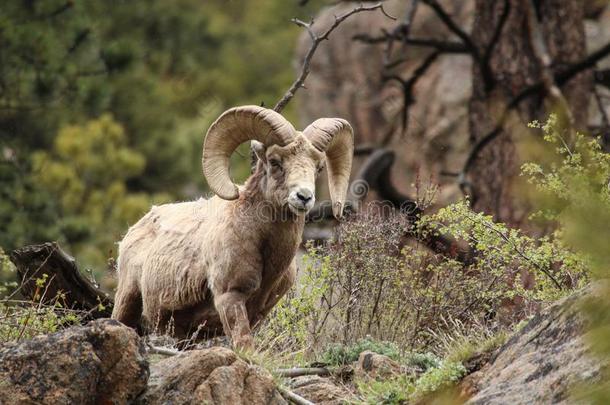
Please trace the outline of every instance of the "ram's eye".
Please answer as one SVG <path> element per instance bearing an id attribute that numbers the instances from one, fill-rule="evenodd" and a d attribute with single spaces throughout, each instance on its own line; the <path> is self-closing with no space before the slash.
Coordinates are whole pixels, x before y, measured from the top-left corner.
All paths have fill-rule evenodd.
<path id="1" fill-rule="evenodd" d="M 280 161 L 276 159 L 272 159 L 269 161 L 272 168 L 281 169 L 282 169 L 282 166 Z"/>
<path id="2" fill-rule="evenodd" d="M 324 168 L 324 165 L 319 165 L 317 168 L 317 172 L 318 174 L 321 173 Z"/>

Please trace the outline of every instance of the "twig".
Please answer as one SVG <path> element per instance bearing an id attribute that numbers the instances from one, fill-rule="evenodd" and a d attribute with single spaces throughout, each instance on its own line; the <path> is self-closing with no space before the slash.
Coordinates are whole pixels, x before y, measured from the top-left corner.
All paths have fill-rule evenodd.
<path id="1" fill-rule="evenodd" d="M 302 21 L 296 18 L 292 20 L 297 25 L 306 29 L 312 41 L 312 43 L 306 55 L 302 66 L 301 73 L 284 95 L 277 103 L 273 109 L 277 112 L 281 112 L 300 88 L 304 87 L 304 83 L 310 71 L 310 65 L 314 54 L 320 43 L 328 39 L 330 35 L 341 23 L 352 15 L 360 12 L 377 10 L 378 8 L 386 17 L 396 20 L 385 11 L 382 2 L 372 6 L 367 6 L 361 5 L 340 16 L 335 16 L 335 20 L 331 26 L 323 33 L 319 35 L 314 32 L 312 28 L 314 23 L 313 19 L 308 23 Z"/>
<path id="2" fill-rule="evenodd" d="M 273 372 L 282 377 L 292 378 L 301 376 L 310 375 L 327 376 L 331 374 L 330 370 L 326 368 L 322 367 L 314 367 L 310 368 L 298 368 L 278 369 Z"/>
<path id="3" fill-rule="evenodd" d="M 284 398 L 298 405 L 315 405 L 314 403 L 302 397 L 287 389 L 282 387 L 278 387 L 277 389 Z"/>
<path id="4" fill-rule="evenodd" d="M 149 345 L 148 344 L 149 350 L 150 352 L 163 355 L 170 356 L 174 356 L 183 353 L 177 350 L 176 350 L 160 347 Z"/>

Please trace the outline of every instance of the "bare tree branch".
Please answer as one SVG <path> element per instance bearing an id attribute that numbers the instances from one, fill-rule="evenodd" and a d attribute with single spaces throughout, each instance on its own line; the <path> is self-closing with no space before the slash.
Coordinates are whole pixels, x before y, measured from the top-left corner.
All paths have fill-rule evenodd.
<path id="1" fill-rule="evenodd" d="M 283 387 L 278 387 L 278 390 L 284 398 L 295 404 L 300 405 L 315 405 L 314 403 L 302 397 L 287 389 Z"/>
<path id="2" fill-rule="evenodd" d="M 422 0 L 422 2 L 430 7 L 434 11 L 441 21 L 445 24 L 448 29 L 461 39 L 463 43 L 473 55 L 478 55 L 478 50 L 472 41 L 469 35 L 460 28 L 453 20 L 443 8 L 436 0 Z"/>
<path id="3" fill-rule="evenodd" d="M 439 52 L 434 52 L 427 57 L 415 70 L 409 79 L 403 79 L 398 75 L 392 75 L 384 77 L 384 80 L 389 81 L 395 81 L 399 83 L 402 89 L 403 97 L 403 105 L 401 125 L 403 134 L 407 131 L 408 125 L 408 117 L 409 107 L 413 104 L 415 100 L 413 96 L 413 89 L 418 80 L 423 76 L 436 60 L 440 54 Z"/>
<path id="4" fill-rule="evenodd" d="M 567 82 L 579 73 L 590 68 L 592 68 L 602 59 L 610 55 L 610 43 L 607 44 L 592 53 L 580 61 L 576 63 L 571 65 L 565 70 L 556 75 L 555 79 L 558 85 L 561 86 Z"/>
<path id="5" fill-rule="evenodd" d="M 434 232 L 427 232 L 423 229 L 418 228 L 417 224 L 423 212 L 417 201 L 397 190 L 391 181 L 391 168 L 395 160 L 394 152 L 384 149 L 377 149 L 363 165 L 355 179 L 367 183 L 370 190 L 376 190 L 381 201 L 390 203 L 395 208 L 407 216 L 413 225 L 404 235 L 415 239 L 435 252 L 467 264 L 471 263 L 474 255 L 470 250 L 461 248 L 455 241 Z"/>
<path id="6" fill-rule="evenodd" d="M 407 40 L 410 34 L 412 23 L 416 13 L 419 4 L 419 0 L 411 0 L 408 8 L 405 14 L 404 22 L 395 27 L 386 44 L 383 61 L 384 65 L 384 69 L 389 69 L 391 65 L 396 65 L 396 62 L 393 62 L 390 60 L 394 42 L 397 33 L 401 33 L 402 40 L 403 42 Z"/>
<path id="7" fill-rule="evenodd" d="M 331 374 L 331 372 L 328 368 L 322 367 L 308 367 L 304 368 L 300 367 L 295 367 L 297 368 L 279 369 L 274 370 L 274 374 L 276 374 L 282 377 L 293 378 L 301 376 L 310 375 L 327 376 Z"/>
<path id="8" fill-rule="evenodd" d="M 320 43 L 328 39 L 331 33 L 344 21 L 352 15 L 361 12 L 379 10 L 387 17 L 395 20 L 395 18 L 389 15 L 385 10 L 381 2 L 372 6 L 367 6 L 361 5 L 340 16 L 335 16 L 335 20 L 331 26 L 323 33 L 319 35 L 314 32 L 312 28 L 314 23 L 313 19 L 308 23 L 302 21 L 298 19 L 292 19 L 294 23 L 306 29 L 312 41 L 312 43 L 306 55 L 302 66 L 301 73 L 284 95 L 277 103 L 274 107 L 275 112 L 281 112 L 300 88 L 304 87 L 305 80 L 310 72 L 310 65 L 314 54 Z"/>
<path id="9" fill-rule="evenodd" d="M 498 23 L 490 41 L 487 46 L 483 55 L 483 63 L 489 65 L 493 52 L 498 42 L 503 29 L 509 16 L 511 7 L 510 0 L 504 0 L 504 5 L 503 10 Z"/>

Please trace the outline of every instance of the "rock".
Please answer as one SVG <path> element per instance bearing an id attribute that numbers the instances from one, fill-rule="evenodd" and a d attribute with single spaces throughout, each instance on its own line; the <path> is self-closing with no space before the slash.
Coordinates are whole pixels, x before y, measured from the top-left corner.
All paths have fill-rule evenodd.
<path id="1" fill-rule="evenodd" d="M 42 335 L 23 342 L 3 344 L 0 348 L 0 404 L 122 404 L 132 401 L 145 389 L 149 372 L 144 347 L 136 333 L 131 329 L 113 320 L 98 320 L 81 327 L 75 327 L 48 335 Z"/>
<path id="2" fill-rule="evenodd" d="M 176 356 L 161 361 L 151 366 L 151 376 L 148 389 L 136 402 L 142 404 L 199 404 L 203 403 L 235 405 L 240 404 L 282 404 L 286 403 L 277 390 L 272 376 L 262 368 L 249 364 L 242 360 L 232 351 L 226 348 L 218 347 L 208 349 L 188 351 Z"/>
<path id="3" fill-rule="evenodd" d="M 320 376 L 313 375 L 311 376 L 305 376 L 297 377 L 292 381 L 291 386 L 295 393 L 316 404 L 333 405 L 348 403 L 352 395 L 348 389 L 341 385 L 334 383 L 332 379 L 320 377 Z"/>
<path id="4" fill-rule="evenodd" d="M 603 289 L 596 287 L 590 287 L 552 305 L 539 314 L 495 353 L 490 362 L 479 371 L 466 377 L 461 385 L 463 397 L 469 397 L 468 404 L 492 404 L 569 403 L 570 389 L 580 382 L 590 382 L 600 378 L 601 366 L 590 353 L 585 337 L 586 323 L 578 305 L 583 296 L 599 297 Z"/>
<path id="5" fill-rule="evenodd" d="M 355 371 L 356 378 L 363 378 L 367 377 L 376 378 L 382 378 L 400 374 L 403 371 L 400 364 L 386 356 L 370 351 L 363 351 L 359 356 Z"/>

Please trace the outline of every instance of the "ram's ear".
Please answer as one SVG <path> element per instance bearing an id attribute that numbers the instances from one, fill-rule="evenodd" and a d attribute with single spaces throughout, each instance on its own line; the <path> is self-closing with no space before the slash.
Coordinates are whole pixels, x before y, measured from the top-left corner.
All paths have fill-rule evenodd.
<path id="1" fill-rule="evenodd" d="M 265 164 L 267 163 L 266 152 L 266 148 L 264 144 L 258 141 L 252 139 L 251 144 L 251 148 L 254 152 L 258 160 Z"/>

